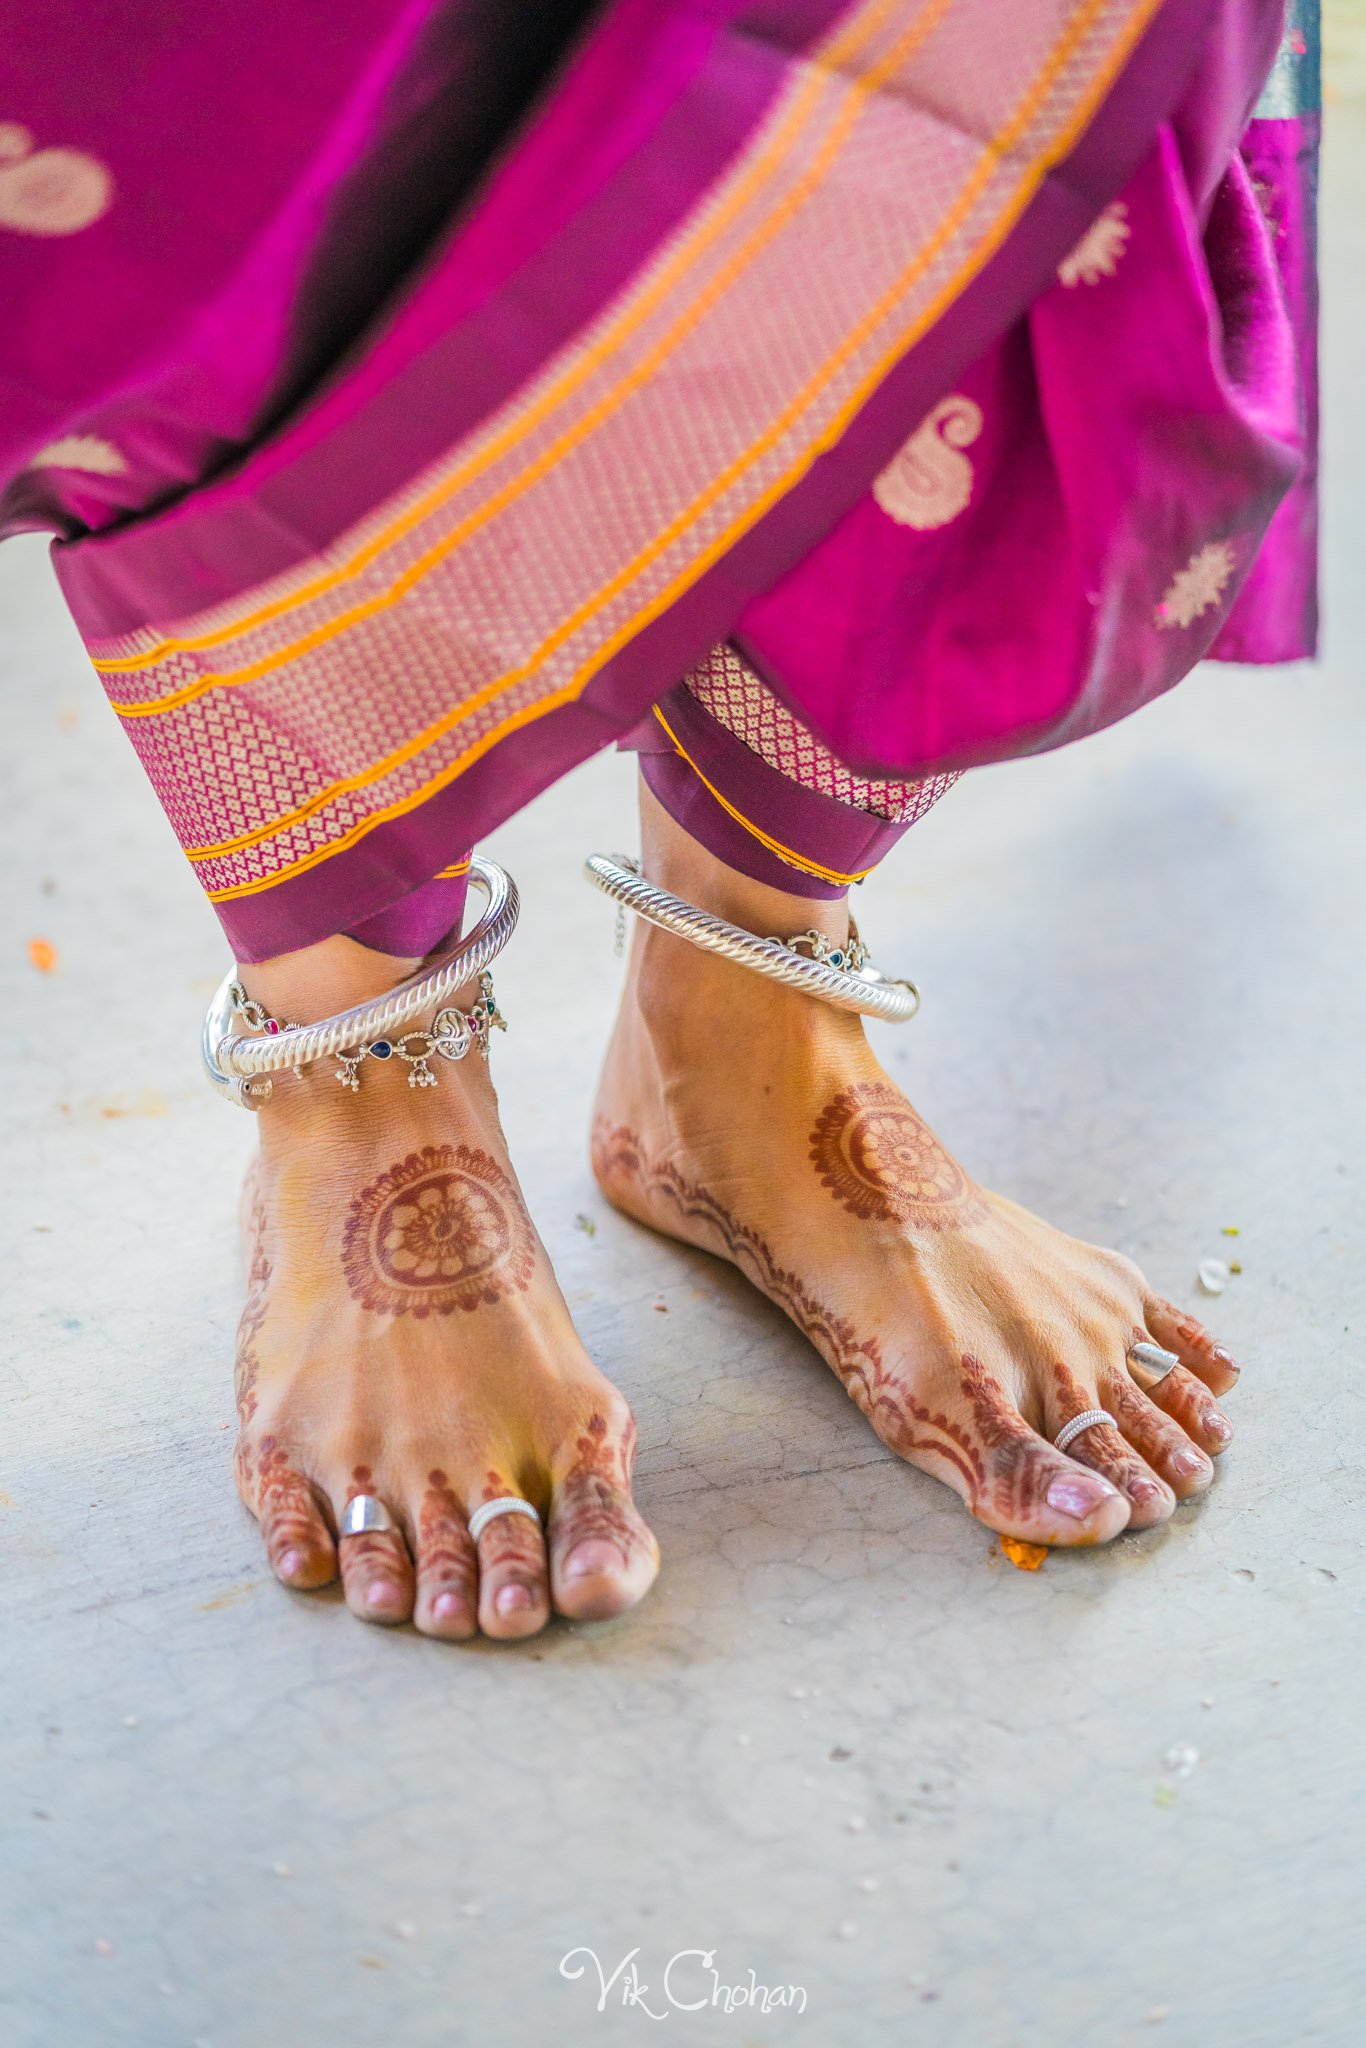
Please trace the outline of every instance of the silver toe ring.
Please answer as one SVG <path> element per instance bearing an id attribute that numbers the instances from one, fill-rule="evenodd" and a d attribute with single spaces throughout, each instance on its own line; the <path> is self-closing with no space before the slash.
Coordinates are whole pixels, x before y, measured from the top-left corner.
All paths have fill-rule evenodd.
<path id="1" fill-rule="evenodd" d="M 379 1497 L 366 1494 L 358 1494 L 347 1502 L 340 1519 L 340 1535 L 344 1537 L 374 1532 L 388 1532 L 394 1530 L 395 1524 L 389 1510 Z"/>
<path id="2" fill-rule="evenodd" d="M 1058 1433 L 1054 1441 L 1054 1448 L 1063 1453 L 1085 1431 L 1100 1424 L 1113 1423 L 1114 1417 L 1106 1411 L 1096 1408 L 1086 1410 L 1069 1420 Z"/>
<path id="3" fill-rule="evenodd" d="M 1132 1377 L 1143 1391 L 1150 1392 L 1163 1381 L 1180 1362 L 1177 1355 L 1152 1342 L 1141 1341 L 1132 1345 L 1126 1354 L 1126 1361 Z"/>
<path id="4" fill-rule="evenodd" d="M 540 1526 L 541 1518 L 537 1510 L 530 1502 L 519 1496 L 504 1496 L 481 1504 L 469 1515 L 468 1531 L 472 1540 L 477 1543 L 485 1528 L 496 1518 L 511 1514 L 520 1514 L 530 1517 Z"/>

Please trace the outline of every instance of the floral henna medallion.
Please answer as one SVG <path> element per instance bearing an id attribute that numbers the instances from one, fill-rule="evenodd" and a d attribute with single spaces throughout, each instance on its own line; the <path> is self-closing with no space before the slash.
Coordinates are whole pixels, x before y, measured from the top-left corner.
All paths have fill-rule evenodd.
<path id="1" fill-rule="evenodd" d="M 534 1264 L 534 1234 L 525 1207 L 511 1179 L 487 1153 L 467 1145 L 427 1146 L 394 1165 L 353 1200 L 343 1233 L 342 1264 L 350 1291 L 363 1308 L 379 1314 L 424 1316 L 471 1310 L 527 1288 Z"/>
<path id="2" fill-rule="evenodd" d="M 907 1222 L 933 1229 L 960 1229 L 978 1220 L 984 1211 L 972 1183 L 896 1089 L 884 1082 L 867 1082 L 843 1091 L 822 1111 L 810 1138 L 811 1156 L 823 1183 L 848 1212 L 863 1220 Z"/>

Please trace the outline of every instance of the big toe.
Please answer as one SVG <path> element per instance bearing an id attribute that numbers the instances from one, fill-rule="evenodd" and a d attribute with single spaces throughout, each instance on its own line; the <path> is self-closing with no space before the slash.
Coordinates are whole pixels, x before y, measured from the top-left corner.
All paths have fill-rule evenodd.
<path id="1" fill-rule="evenodd" d="M 659 1546 L 631 1497 L 630 1472 L 634 1433 L 628 1412 L 624 1411 L 615 1432 L 597 1416 L 573 1447 L 573 1461 L 556 1486 L 549 1530 L 551 1589 L 557 1612 L 574 1619 L 605 1619 L 636 1605 L 654 1581 L 659 1569 Z"/>
<path id="2" fill-rule="evenodd" d="M 558 1496 L 550 1532 L 551 1580 L 555 1608 L 562 1614 L 573 1619 L 596 1620 L 619 1614 L 637 1603 L 653 1583 L 659 1568 L 659 1551 L 654 1537 L 628 1494 L 612 1488 L 592 1500 L 574 1499 L 566 1506 Z"/>
<path id="3" fill-rule="evenodd" d="M 1059 1452 L 1019 1416 L 999 1441 L 982 1453 L 981 1480 L 972 1506 L 979 1519 L 1000 1533 L 1051 1546 L 1086 1546 L 1107 1542 L 1122 1531 L 1131 1519 L 1131 1503 L 1108 1478 Z"/>

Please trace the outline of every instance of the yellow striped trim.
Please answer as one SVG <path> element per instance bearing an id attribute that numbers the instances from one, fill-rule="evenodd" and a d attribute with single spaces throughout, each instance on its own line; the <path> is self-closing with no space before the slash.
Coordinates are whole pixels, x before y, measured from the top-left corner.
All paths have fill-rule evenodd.
<path id="1" fill-rule="evenodd" d="M 646 321 L 786 161 L 815 112 L 829 72 L 852 59 L 902 0 L 873 0 L 813 61 L 821 66 L 805 79 L 779 129 L 717 211 L 697 224 L 652 282 L 626 307 L 592 350 L 578 356 L 557 381 L 491 440 L 334 570 L 243 617 L 199 635 L 166 638 L 136 655 L 91 659 L 104 675 L 150 668 L 171 653 L 201 651 L 243 635 L 349 581 L 526 438 Z M 514 486 L 529 487 L 651 375 L 661 360 L 765 244 L 744 247 L 692 308 L 687 327 L 672 330 L 636 370 L 605 395 L 574 429 L 517 477 L 473 517 L 482 524 L 515 495 Z M 200 677 L 181 691 L 151 703 L 112 704 L 121 717 L 141 716 L 172 708 L 205 688 L 255 679 L 266 668 Z M 786 201 L 759 230 L 769 239 L 803 201 L 824 167 L 822 158 L 842 137 L 828 142 Z M 850 84 L 834 127 L 853 122 L 877 68 Z M 927 33 L 951 0 L 930 0 L 924 15 L 901 41 L 911 47 Z M 317 643 L 311 638 L 283 651 L 281 661 Z M 344 613 L 329 627 L 339 631 L 356 620 Z M 460 542 L 478 527 L 455 529 Z M 368 616 L 374 601 L 356 615 Z M 899 42 L 894 61 L 904 58 Z"/>
<path id="2" fill-rule="evenodd" d="M 466 858 L 437 872 L 431 879 L 435 880 L 444 879 L 455 879 L 468 875 L 470 868 L 470 857 Z"/>
<path id="3" fill-rule="evenodd" d="M 824 430 L 779 478 L 669 584 L 617 629 L 561 688 L 507 716 L 407 796 L 369 815 L 336 839 L 272 875 L 206 892 L 211 901 L 224 901 L 262 892 L 349 848 L 381 824 L 409 812 L 448 785 L 503 738 L 576 698 L 618 651 L 663 612 L 783 496 L 826 448 L 834 445 L 850 421 L 899 357 L 931 326 L 968 277 L 998 248 L 1053 164 L 1069 151 L 1162 1 L 1140 0 L 1118 38 L 1109 64 L 1100 71 L 1067 127 L 1026 166 L 1010 199 L 955 274 L 868 373 Z M 981 164 L 1002 157 L 1105 0 L 1088 0 L 1054 50 L 1020 111 L 985 149 Z M 966 210 L 987 171 L 973 178 L 936 236 L 831 360 L 835 368 L 881 320 Z M 299 811 L 242 840 L 219 848 L 185 849 L 191 862 L 234 851 L 297 823 L 337 795 L 383 778 L 397 762 L 381 764 L 368 776 L 323 792 Z M 421 751 L 506 685 L 513 685 L 539 663 L 535 658 L 455 709 L 399 752 L 406 758 Z M 673 525 L 686 525 L 730 482 L 730 472 Z M 772 433 L 778 439 L 788 423 L 786 412 Z M 787 412 L 799 411 L 807 401 L 804 393 Z M 615 591 L 611 585 L 599 598 L 604 603 Z M 822 371 L 809 389 L 829 379 Z M 659 546 L 673 538 L 672 527 Z"/>
<path id="4" fill-rule="evenodd" d="M 850 885 L 864 879 L 873 872 L 873 868 L 847 874 L 828 868 L 795 851 L 765 832 L 731 803 L 702 772 L 656 705 L 654 714 L 678 753 L 724 811 L 763 846 L 786 864 L 836 885 Z"/>

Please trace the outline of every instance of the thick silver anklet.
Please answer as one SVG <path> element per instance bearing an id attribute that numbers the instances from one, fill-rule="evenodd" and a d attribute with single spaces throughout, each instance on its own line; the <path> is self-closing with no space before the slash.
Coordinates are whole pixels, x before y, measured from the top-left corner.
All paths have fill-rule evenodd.
<path id="1" fill-rule="evenodd" d="M 620 907 L 703 949 L 840 1008 L 894 1022 L 908 1021 L 919 1010 L 920 992 L 910 980 L 886 978 L 871 961 L 851 920 L 849 945 L 842 948 L 812 930 L 788 940 L 758 937 L 642 879 L 638 862 L 625 855 L 594 855 L 585 862 L 586 877 Z"/>
<path id="2" fill-rule="evenodd" d="M 490 1030 L 507 1028 L 494 1000 L 489 965 L 503 949 L 516 926 L 521 905 L 515 883 L 501 867 L 476 855 L 471 861 L 469 879 L 488 898 L 485 911 L 468 935 L 436 962 L 428 962 L 386 994 L 309 1025 L 280 1023 L 247 996 L 233 970 L 225 976 L 208 1009 L 200 1047 L 207 1079 L 217 1094 L 253 1111 L 272 1094 L 273 1075 L 286 1070 L 298 1074 L 318 1060 L 336 1058 L 335 1079 L 350 1091 L 358 1090 L 360 1064 L 368 1058 L 406 1062 L 410 1087 L 436 1086 L 433 1058 L 460 1061 L 475 1045 L 487 1059 Z M 460 986 L 477 977 L 482 995 L 466 1012 L 446 1002 Z M 233 1032 L 235 1018 L 249 1025 L 249 1033 Z M 410 1030 L 424 1015 L 433 1018 L 429 1026 Z"/>

